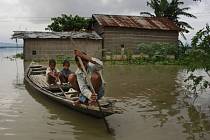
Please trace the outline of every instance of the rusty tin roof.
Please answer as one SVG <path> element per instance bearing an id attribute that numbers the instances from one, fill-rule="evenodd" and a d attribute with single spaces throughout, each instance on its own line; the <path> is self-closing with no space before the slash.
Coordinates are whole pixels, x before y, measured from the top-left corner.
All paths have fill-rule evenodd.
<path id="1" fill-rule="evenodd" d="M 156 30 L 171 30 L 178 31 L 180 30 L 173 21 L 169 20 L 168 18 L 162 17 L 149 17 L 135 16 L 117 15 L 110 15 L 94 14 L 93 17 L 99 24 L 100 25 L 104 27 L 116 27 L 133 28 L 145 29 Z"/>
<path id="2" fill-rule="evenodd" d="M 25 39 L 36 39 L 34 38 L 39 39 L 37 38 L 44 39 L 72 39 L 70 38 L 75 39 L 88 39 L 95 40 L 99 40 L 103 39 L 94 31 L 90 32 L 72 32 L 74 31 L 70 32 L 47 32 L 31 31 L 14 31 L 14 35 L 13 33 L 12 38 Z"/>

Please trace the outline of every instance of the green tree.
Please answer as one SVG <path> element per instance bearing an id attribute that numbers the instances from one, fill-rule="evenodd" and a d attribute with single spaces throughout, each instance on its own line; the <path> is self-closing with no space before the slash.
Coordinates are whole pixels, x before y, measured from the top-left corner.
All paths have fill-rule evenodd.
<path id="1" fill-rule="evenodd" d="M 145 15 L 153 17 L 166 17 L 175 22 L 177 26 L 181 29 L 181 33 L 185 39 L 183 32 L 188 33 L 189 31 L 189 29 L 193 29 L 187 22 L 183 21 L 180 20 L 180 16 L 183 16 L 192 18 L 196 18 L 197 17 L 187 12 L 190 8 L 188 7 L 183 7 L 184 4 L 185 3 L 179 0 L 170 0 L 172 1 L 164 0 L 151 0 L 147 2 L 147 6 L 148 6 L 154 10 L 154 14 L 147 12 L 142 12 L 139 14 L 144 15 Z"/>
<path id="2" fill-rule="evenodd" d="M 210 35 L 210 28 L 208 24 L 207 23 L 206 27 L 197 32 L 195 36 L 192 38 L 192 42 L 191 43 L 192 49 L 189 51 L 184 60 L 184 65 L 188 67 L 187 68 L 188 72 L 191 72 L 190 76 L 184 81 L 188 82 L 186 81 L 191 81 L 192 84 L 188 87 L 193 90 L 196 95 L 199 89 L 205 89 L 210 86 L 210 81 L 207 80 L 207 77 L 202 76 L 198 75 L 194 75 L 193 72 L 198 69 L 201 69 L 205 71 L 209 78 L 210 76 Z"/>
<path id="3" fill-rule="evenodd" d="M 154 57 L 158 55 L 160 55 L 166 58 L 168 54 L 169 55 L 175 55 L 177 52 L 177 48 L 175 44 L 171 43 L 165 43 L 158 42 L 154 43 L 142 43 L 138 44 L 138 45 L 140 52 L 144 54 L 149 56 L 150 58 Z"/>
<path id="4" fill-rule="evenodd" d="M 92 19 L 87 19 L 83 17 L 77 16 L 79 15 L 74 16 L 70 15 L 69 16 L 65 14 L 62 14 L 61 17 L 59 17 L 51 18 L 52 23 L 50 25 L 49 24 L 47 29 L 53 31 L 57 32 L 66 31 L 78 31 L 83 29 L 88 30 L 90 29 L 90 24 L 91 26 Z"/>
<path id="5" fill-rule="evenodd" d="M 191 44 L 192 48 L 191 50 L 188 54 L 186 58 L 187 61 L 186 62 L 187 65 L 189 70 L 193 71 L 197 69 L 204 69 L 206 73 L 210 76 L 209 72 L 210 70 L 210 28 L 208 24 L 207 23 L 206 27 L 198 31 L 194 37 L 193 36 Z"/>

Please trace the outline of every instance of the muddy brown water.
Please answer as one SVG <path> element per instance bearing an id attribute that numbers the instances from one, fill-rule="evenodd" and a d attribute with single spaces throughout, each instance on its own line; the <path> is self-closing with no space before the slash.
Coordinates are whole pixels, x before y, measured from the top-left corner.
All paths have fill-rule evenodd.
<path id="1" fill-rule="evenodd" d="M 199 139 L 206 140 L 210 139 L 210 120 L 208 102 L 209 104 L 209 97 L 207 93 L 199 98 L 194 106 L 190 104 L 190 100 L 184 97 L 183 80 L 184 73 L 179 67 L 173 66 L 147 66 L 125 65 L 105 65 L 103 74 L 106 81 L 106 96 L 116 98 L 120 101 L 116 105 L 124 109 L 123 114 L 113 115 L 106 118 L 110 126 L 114 131 L 114 135 L 109 135 L 106 131 L 103 120 L 97 119 L 72 111 L 65 107 L 52 101 L 45 97 L 38 94 L 34 91 L 25 87 L 23 80 L 24 66 L 23 61 L 19 59 L 15 61 L 4 57 L 16 53 L 16 50 L 11 50 L 5 49 L 0 51 L 0 65 L 1 69 L 0 76 L 0 140 L 27 140 L 31 139 L 48 140 L 81 140 L 85 139 L 100 140 L 161 140 L 190 140 Z"/>

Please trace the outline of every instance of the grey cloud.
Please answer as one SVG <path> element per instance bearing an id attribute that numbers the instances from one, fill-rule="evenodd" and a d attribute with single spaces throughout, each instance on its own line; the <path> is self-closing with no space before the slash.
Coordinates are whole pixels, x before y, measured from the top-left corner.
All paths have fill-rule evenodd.
<path id="1" fill-rule="evenodd" d="M 61 15 L 63 13 L 71 14 L 75 15 L 76 14 L 83 16 L 89 17 L 94 13 L 100 13 L 117 14 L 121 14 L 126 12 L 130 13 L 135 12 L 139 13 L 141 11 L 139 10 L 144 11 L 149 9 L 146 6 L 146 0 L 135 0 L 131 1 L 127 0 L 108 0 L 107 3 L 104 3 L 103 0 L 58 0 L 35 0 L 37 1 L 31 0 L 20 0 L 20 3 L 22 3 L 22 6 L 28 7 L 30 16 L 35 17 L 52 17 Z"/>
<path id="2" fill-rule="evenodd" d="M 30 16 L 35 17 L 52 17 L 59 16 L 64 13 L 76 15 L 77 14 L 83 16 L 90 17 L 93 13 L 114 14 L 128 14 L 135 13 L 139 14 L 142 11 L 152 11 L 146 5 L 147 0 L 35 0 L 19 0 L 19 1 L 23 7 L 27 7 Z M 192 4 L 192 0 L 183 0 L 186 4 L 186 6 Z M 40 19 L 37 21 L 42 23 L 47 21 L 46 20 Z"/>

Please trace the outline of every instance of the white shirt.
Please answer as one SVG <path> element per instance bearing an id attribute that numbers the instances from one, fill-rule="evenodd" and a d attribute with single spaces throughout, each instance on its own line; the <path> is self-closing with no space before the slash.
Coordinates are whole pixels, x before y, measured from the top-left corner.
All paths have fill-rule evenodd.
<path id="1" fill-rule="evenodd" d="M 55 68 L 55 69 L 52 70 L 49 66 L 46 70 L 46 80 L 48 80 L 48 74 L 52 72 L 55 73 L 59 72 L 59 70 Z"/>
<path id="2" fill-rule="evenodd" d="M 90 79 L 92 74 L 97 71 L 99 71 L 103 69 L 103 62 L 100 60 L 96 58 L 91 57 L 93 58 L 90 59 L 96 63 L 97 64 L 94 64 L 90 62 L 88 63 L 87 68 L 87 77 L 86 76 L 84 72 L 80 69 L 78 68 L 76 72 L 75 71 L 77 79 L 77 80 L 81 93 L 82 94 L 89 99 L 91 98 L 92 93 L 89 88 L 90 86 L 87 81 L 88 81 L 87 78 L 88 78 L 89 80 Z"/>

